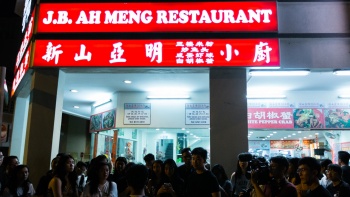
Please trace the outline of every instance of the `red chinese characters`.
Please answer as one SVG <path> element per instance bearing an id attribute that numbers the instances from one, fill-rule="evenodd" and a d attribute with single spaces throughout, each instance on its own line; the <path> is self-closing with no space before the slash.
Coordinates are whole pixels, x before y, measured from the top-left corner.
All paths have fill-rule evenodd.
<path id="1" fill-rule="evenodd" d="M 34 66 L 57 67 L 84 66 L 88 67 L 109 66 L 113 67 L 124 66 L 147 66 L 184 67 L 188 66 L 193 67 L 224 66 L 270 66 L 279 66 L 279 50 L 278 39 L 209 39 L 205 40 L 191 39 L 183 39 L 179 40 L 36 40 L 36 49 L 34 57 Z"/>

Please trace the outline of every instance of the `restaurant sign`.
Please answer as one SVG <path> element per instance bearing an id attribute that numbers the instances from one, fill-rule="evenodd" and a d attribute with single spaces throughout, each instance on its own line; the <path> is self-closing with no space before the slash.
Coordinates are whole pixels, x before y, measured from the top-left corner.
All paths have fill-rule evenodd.
<path id="1" fill-rule="evenodd" d="M 190 39 L 156 40 L 116 40 L 36 40 L 35 44 L 34 67 L 41 67 L 106 67 L 134 66 L 137 67 L 145 66 L 176 67 L 201 67 L 224 66 L 236 67 L 255 66 L 266 66 L 270 67 L 275 66 L 279 66 L 280 62 L 279 55 L 279 46 L 278 39 Z"/>
<path id="2" fill-rule="evenodd" d="M 278 32 L 276 1 L 269 1 L 267 2 L 198 2 L 138 3 L 134 2 L 126 3 L 41 3 L 38 22 L 37 33 L 90 32 L 215 32 Z"/>

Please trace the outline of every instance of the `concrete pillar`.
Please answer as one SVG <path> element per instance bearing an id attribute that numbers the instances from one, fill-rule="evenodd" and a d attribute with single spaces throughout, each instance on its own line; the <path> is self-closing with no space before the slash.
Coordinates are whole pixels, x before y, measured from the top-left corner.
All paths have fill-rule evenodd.
<path id="1" fill-rule="evenodd" d="M 23 163 L 25 144 L 26 133 L 27 125 L 28 112 L 29 102 L 29 96 L 25 98 L 21 97 L 16 98 L 14 114 L 13 127 L 12 131 L 11 144 L 9 155 L 14 155 L 18 157 L 20 163 Z"/>
<path id="2" fill-rule="evenodd" d="M 239 153 L 248 151 L 248 140 L 247 136 L 248 132 L 247 117 L 247 103 L 246 94 L 247 90 L 246 71 L 245 69 L 229 68 L 210 68 L 210 137 L 211 165 L 219 164 L 223 165 L 228 176 L 235 170 L 237 161 L 237 156 Z"/>
<path id="3" fill-rule="evenodd" d="M 59 147 L 63 100 L 64 73 L 62 71 L 49 69 L 51 70 L 35 70 L 33 76 L 30 91 L 30 97 L 28 115 L 28 120 L 26 138 L 26 142 L 24 152 L 24 163 L 28 165 L 31 170 L 30 178 L 34 185 L 37 185 L 40 178 L 43 175 L 49 170 L 51 159 L 55 157 L 58 152 Z"/>

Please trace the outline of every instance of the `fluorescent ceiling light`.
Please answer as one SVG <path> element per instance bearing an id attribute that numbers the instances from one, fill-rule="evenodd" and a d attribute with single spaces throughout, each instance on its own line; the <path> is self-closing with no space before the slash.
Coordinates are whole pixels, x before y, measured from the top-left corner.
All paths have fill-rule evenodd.
<path id="1" fill-rule="evenodd" d="M 152 95 L 148 95 L 147 98 L 150 99 L 189 99 L 190 97 L 189 95 L 183 94 L 150 94 Z"/>
<path id="2" fill-rule="evenodd" d="M 286 95 L 247 95 L 247 97 L 246 95 L 247 99 L 285 99 L 286 97 Z"/>
<path id="3" fill-rule="evenodd" d="M 251 70 L 250 72 L 249 70 L 249 75 L 252 76 L 305 76 L 310 74 L 310 71 L 308 70 Z"/>
<path id="4" fill-rule="evenodd" d="M 72 106 L 77 109 L 81 107 L 78 106 Z"/>
<path id="5" fill-rule="evenodd" d="M 336 70 L 332 73 L 335 75 L 342 76 L 349 76 L 350 74 L 350 70 Z"/>
<path id="6" fill-rule="evenodd" d="M 129 84 L 133 83 L 132 82 L 131 80 L 124 80 L 124 83 Z"/>
<path id="7" fill-rule="evenodd" d="M 338 98 L 346 99 L 350 99 L 350 95 L 339 95 Z"/>
<path id="8" fill-rule="evenodd" d="M 111 99 L 107 99 L 103 100 L 97 101 L 93 104 L 93 107 L 97 107 L 103 105 L 112 101 Z"/>
<path id="9" fill-rule="evenodd" d="M 73 89 L 69 90 L 73 93 L 77 93 L 79 91 L 74 89 Z"/>

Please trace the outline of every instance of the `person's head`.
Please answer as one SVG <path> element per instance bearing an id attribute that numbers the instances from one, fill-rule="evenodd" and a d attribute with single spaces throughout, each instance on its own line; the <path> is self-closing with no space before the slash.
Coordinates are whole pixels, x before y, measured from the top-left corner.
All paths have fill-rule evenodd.
<path id="1" fill-rule="evenodd" d="M 87 170 L 87 164 L 81 161 L 79 161 L 76 165 L 76 171 L 77 175 L 85 174 Z"/>
<path id="2" fill-rule="evenodd" d="M 327 175 L 330 180 L 334 182 L 336 181 L 340 181 L 341 179 L 342 174 L 342 170 L 341 166 L 340 166 L 336 164 L 329 164 L 326 173 L 327 171 Z"/>
<path id="3" fill-rule="evenodd" d="M 241 153 L 238 155 L 237 170 L 242 171 L 246 171 L 248 167 L 249 161 L 251 161 L 253 158 L 252 154 L 247 152 L 243 153 Z"/>
<path id="4" fill-rule="evenodd" d="M 289 176 L 294 176 L 294 173 L 295 175 L 298 168 L 298 165 L 300 158 L 294 157 L 295 158 L 291 158 L 287 161 L 289 162 L 289 167 L 287 172 Z"/>
<path id="5" fill-rule="evenodd" d="M 212 172 L 216 177 L 219 182 L 219 183 L 224 181 L 228 180 L 228 178 L 226 173 L 222 165 L 218 164 L 217 164 L 213 166 L 211 170 Z"/>
<path id="6" fill-rule="evenodd" d="M 57 165 L 54 171 L 54 174 L 57 176 L 61 177 L 67 174 L 68 173 L 73 172 L 74 170 L 75 163 L 74 158 L 70 155 L 63 155 L 62 157 L 61 155 L 58 161 Z"/>
<path id="7" fill-rule="evenodd" d="M 58 163 L 59 158 L 57 157 L 56 157 L 52 159 L 51 164 L 51 168 L 53 171 L 56 167 Z"/>
<path id="8" fill-rule="evenodd" d="M 282 156 L 275 156 L 277 157 L 272 157 L 270 160 L 270 164 L 269 168 L 270 170 L 270 174 L 275 178 L 280 178 L 284 176 L 287 171 L 289 167 L 289 163 L 287 159 L 288 158 L 286 158 Z"/>
<path id="9" fill-rule="evenodd" d="M 5 157 L 3 163 L 3 164 L 5 167 L 8 174 L 12 174 L 11 173 L 15 168 L 15 167 L 19 165 L 18 157 L 16 156 L 7 156 L 9 157 Z"/>
<path id="10" fill-rule="evenodd" d="M 167 177 L 173 177 L 175 175 L 176 177 L 177 173 L 177 167 L 176 162 L 172 159 L 168 159 L 164 161 L 164 172 Z"/>
<path id="11" fill-rule="evenodd" d="M 200 147 L 198 147 L 192 150 L 192 166 L 197 170 L 201 170 L 205 169 L 205 165 L 207 157 L 207 152 L 204 148 Z"/>
<path id="12" fill-rule="evenodd" d="M 152 169 L 152 163 L 154 162 L 155 158 L 153 154 L 151 153 L 148 154 L 144 156 L 144 160 L 146 164 L 146 166 L 148 169 Z"/>
<path id="13" fill-rule="evenodd" d="M 190 148 L 185 148 L 181 150 L 182 158 L 182 159 L 185 164 L 185 165 L 190 166 L 191 166 L 191 161 L 192 157 L 191 150 Z"/>
<path id="14" fill-rule="evenodd" d="M 343 165 L 347 165 L 349 164 L 350 154 L 346 151 L 338 151 L 338 164 L 342 166 Z"/>
<path id="15" fill-rule="evenodd" d="M 104 154 L 100 155 L 98 155 L 95 159 L 95 160 L 98 164 L 98 162 L 103 162 L 108 163 L 109 161 L 106 155 Z"/>
<path id="16" fill-rule="evenodd" d="M 125 157 L 118 157 L 115 161 L 115 170 L 116 172 L 120 172 L 124 171 L 125 167 L 127 163 L 127 161 Z"/>
<path id="17" fill-rule="evenodd" d="M 327 170 L 329 164 L 332 164 L 332 160 L 328 159 L 323 160 L 320 164 L 321 166 L 321 172 L 324 173 L 325 173 L 325 170 Z"/>
<path id="18" fill-rule="evenodd" d="M 148 168 L 145 166 L 141 164 L 135 164 L 128 169 L 126 173 L 126 178 L 128 186 L 132 188 L 131 194 L 142 194 L 142 192 L 148 180 Z"/>
<path id="19" fill-rule="evenodd" d="M 318 183 L 319 182 L 319 178 L 321 174 L 321 166 L 320 164 L 315 158 L 311 157 L 303 157 L 305 158 L 301 158 L 298 164 L 298 169 L 297 171 L 300 177 L 302 185 L 303 184 L 305 184 L 310 185 L 314 183 Z"/>
<path id="20" fill-rule="evenodd" d="M 27 165 L 19 165 L 15 167 L 14 171 L 14 175 L 15 175 L 17 180 L 23 182 L 21 181 L 25 181 L 28 180 L 29 174 L 29 169 Z"/>
<path id="21" fill-rule="evenodd" d="M 162 174 L 163 166 L 163 161 L 161 160 L 155 160 L 152 165 L 152 170 L 155 175 L 158 176 Z"/>

